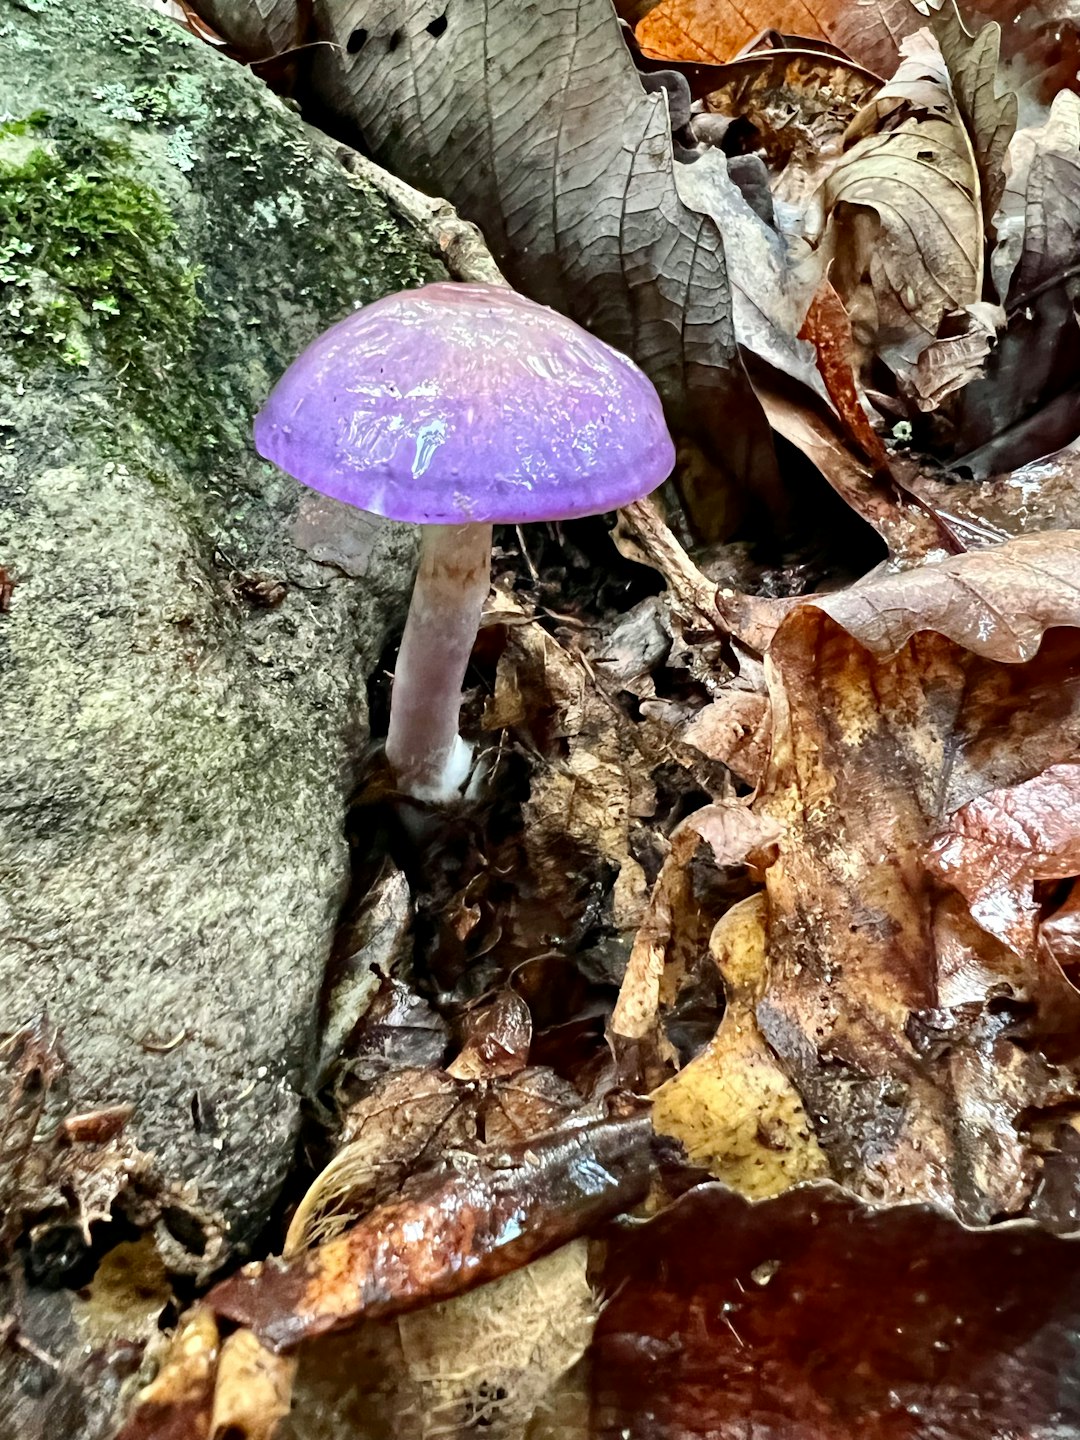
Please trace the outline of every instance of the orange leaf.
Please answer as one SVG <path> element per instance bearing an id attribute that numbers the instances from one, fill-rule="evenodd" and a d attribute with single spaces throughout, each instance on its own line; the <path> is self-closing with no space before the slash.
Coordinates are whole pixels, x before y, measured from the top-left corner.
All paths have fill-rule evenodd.
<path id="1" fill-rule="evenodd" d="M 642 49 L 657 58 L 708 63 L 726 63 L 765 31 L 776 30 L 785 34 L 828 39 L 826 30 L 812 8 L 800 0 L 775 0 L 771 3 L 749 0 L 736 4 L 729 0 L 662 0 L 661 4 L 647 14 L 637 26 L 636 37 Z"/>

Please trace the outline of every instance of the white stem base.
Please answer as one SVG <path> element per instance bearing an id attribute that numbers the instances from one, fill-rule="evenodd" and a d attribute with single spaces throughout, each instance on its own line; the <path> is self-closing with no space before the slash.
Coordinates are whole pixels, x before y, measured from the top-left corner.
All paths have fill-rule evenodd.
<path id="1" fill-rule="evenodd" d="M 420 561 L 395 672 L 386 753 L 400 791 L 431 803 L 446 803 L 459 797 L 472 765 L 472 749 L 458 734 L 462 685 L 490 584 L 491 524 L 423 527 Z"/>

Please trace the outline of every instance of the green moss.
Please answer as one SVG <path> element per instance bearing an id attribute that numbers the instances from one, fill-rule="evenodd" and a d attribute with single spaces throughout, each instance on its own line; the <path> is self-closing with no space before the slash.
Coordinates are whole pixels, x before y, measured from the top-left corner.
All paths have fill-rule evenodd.
<path id="1" fill-rule="evenodd" d="M 27 364 L 57 363 L 77 370 L 102 357 L 113 370 L 121 394 L 139 396 L 141 411 L 168 425 L 168 409 L 160 400 L 165 382 L 191 346 L 202 307 L 196 291 L 197 271 L 176 251 L 174 222 L 158 193 L 135 175 L 127 147 L 68 121 L 52 121 L 40 112 L 0 126 L 0 336 Z"/>

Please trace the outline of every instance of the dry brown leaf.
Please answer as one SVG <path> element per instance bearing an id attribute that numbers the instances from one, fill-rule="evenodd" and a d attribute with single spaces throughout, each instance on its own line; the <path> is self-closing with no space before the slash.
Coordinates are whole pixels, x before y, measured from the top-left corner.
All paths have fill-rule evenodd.
<path id="1" fill-rule="evenodd" d="M 740 4 L 737 13 L 727 0 L 667 0 L 649 9 L 647 14 L 627 15 L 644 47 L 662 59 L 704 61 L 728 60 L 732 52 L 724 53 L 725 35 L 740 36 L 736 49 L 770 28 L 827 40 L 855 62 L 880 75 L 890 74 L 897 64 L 900 42 L 925 24 L 928 10 L 941 8 L 937 4 L 915 6 L 910 0 L 875 0 L 871 5 L 842 0 L 802 7 L 803 21 L 790 26 L 779 17 L 790 13 L 790 7 Z M 1001 40 L 1009 82 L 1029 112 L 1050 103 L 1056 93 L 1074 83 L 1080 64 L 1080 21 L 1073 0 L 1045 0 L 1035 7 L 1020 0 L 964 0 L 961 13 L 972 28 L 982 22 L 997 22 L 1002 28 Z M 649 29 L 655 15 L 655 32 Z"/>
<path id="2" fill-rule="evenodd" d="M 1006 323 L 1006 313 L 1001 307 L 978 301 L 957 314 L 945 316 L 942 323 L 942 333 L 922 350 L 914 366 L 896 365 L 895 370 L 901 393 L 924 414 L 938 409 L 946 399 L 981 375 L 999 331 Z"/>
<path id="3" fill-rule="evenodd" d="M 1080 154 L 1080 95 L 1064 89 L 1055 97 L 1045 124 L 1025 128 L 1016 132 L 1009 146 L 1005 170 L 1007 177 L 995 219 L 998 241 L 991 260 L 991 269 L 999 297 L 1003 299 L 1009 294 L 1013 274 L 1031 230 L 1038 230 L 1045 195 L 1055 179 L 1055 172 L 1074 167 Z"/>
<path id="4" fill-rule="evenodd" d="M 1025 535 L 983 552 L 954 557 L 901 575 L 889 576 L 828 596 L 816 597 L 814 603 L 864 646 L 880 657 L 894 655 L 919 631 L 934 631 L 981 656 L 1007 663 L 1025 662 L 1035 656 L 1047 628 L 1080 624 L 1080 596 L 1075 583 L 1080 558 L 1080 530 Z"/>
<path id="5" fill-rule="evenodd" d="M 738 1192 L 754 1199 L 775 1194 L 800 1181 L 828 1175 L 828 1168 L 798 1094 L 759 1032 L 754 1008 L 764 992 L 768 971 L 765 947 L 766 898 L 760 893 L 737 904 L 718 922 L 709 945 L 726 987 L 727 1004 L 719 1030 L 711 1045 L 652 1095 L 654 1127 L 682 1142 L 689 1159 Z"/>
<path id="6" fill-rule="evenodd" d="M 1005 184 L 1004 160 L 1016 127 L 1018 108 L 1016 95 L 1006 88 L 1001 94 L 999 58 L 1001 27 L 996 23 L 987 24 L 973 34 L 966 29 L 953 0 L 947 1 L 933 17 L 932 28 L 947 66 L 954 96 L 971 140 L 980 179 L 980 195 L 985 226 L 990 230 Z"/>
<path id="7" fill-rule="evenodd" d="M 698 749 L 709 758 L 723 763 L 741 780 L 752 788 L 757 786 L 767 760 L 770 734 L 770 711 L 767 694 L 758 691 L 730 686 L 715 700 L 706 705 L 680 728 L 679 737 L 683 742 Z"/>
<path id="8" fill-rule="evenodd" d="M 488 1434 L 520 1435 L 559 1377 L 581 1358 L 590 1341 L 598 1312 L 597 1299 L 588 1280 L 588 1244 L 576 1240 L 559 1251 L 474 1293 L 399 1318 L 398 1324 L 408 1381 L 420 1389 L 419 1413 L 445 1433 L 458 1423 L 464 1433 L 482 1426 Z"/>
<path id="9" fill-rule="evenodd" d="M 779 834 L 773 820 L 756 814 L 744 802 L 732 801 L 703 807 L 686 818 L 672 835 L 670 848 L 652 890 L 646 913 L 634 943 L 608 1029 L 626 1084 L 655 1088 L 670 1073 L 676 1062 L 676 1048 L 664 1031 L 664 1013 L 674 1008 L 680 989 L 699 967 L 713 922 L 695 887 L 693 869 L 698 850 L 705 844 L 714 867 L 740 869 L 751 855 L 772 845 Z"/>
<path id="10" fill-rule="evenodd" d="M 814 284 L 814 268 L 794 268 L 782 237 L 753 210 L 729 174 L 727 157 L 719 149 L 709 148 L 692 163 L 677 166 L 674 173 L 679 196 L 688 207 L 712 218 L 722 233 L 732 295 L 735 332 L 739 344 L 771 366 L 821 394 L 822 388 L 814 367 L 813 353 L 798 333 Z"/>
<path id="11" fill-rule="evenodd" d="M 831 265 L 830 278 L 849 310 L 859 344 L 888 360 L 900 356 L 910 362 L 937 334 L 943 316 L 981 299 L 984 237 L 979 178 L 968 134 L 951 95 L 947 68 L 930 33 L 922 30 L 902 43 L 904 57 L 894 77 L 860 113 L 848 131 L 854 142 L 825 181 L 827 228 L 823 246 Z"/>

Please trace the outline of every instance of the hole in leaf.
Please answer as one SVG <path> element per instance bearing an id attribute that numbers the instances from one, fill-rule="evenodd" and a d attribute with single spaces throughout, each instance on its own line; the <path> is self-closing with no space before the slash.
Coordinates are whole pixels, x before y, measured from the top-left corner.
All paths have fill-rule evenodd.
<path id="1" fill-rule="evenodd" d="M 362 49 L 368 38 L 368 32 L 366 28 L 362 27 L 358 27 L 351 32 L 346 43 L 346 49 L 348 54 L 356 54 Z"/>
<path id="2" fill-rule="evenodd" d="M 391 54 L 398 48 L 403 34 L 399 28 L 390 35 L 388 43 L 388 50 Z"/>
<path id="3" fill-rule="evenodd" d="M 428 34 L 434 38 L 438 38 L 446 31 L 448 24 L 448 20 L 445 12 L 432 20 L 425 28 Z"/>

